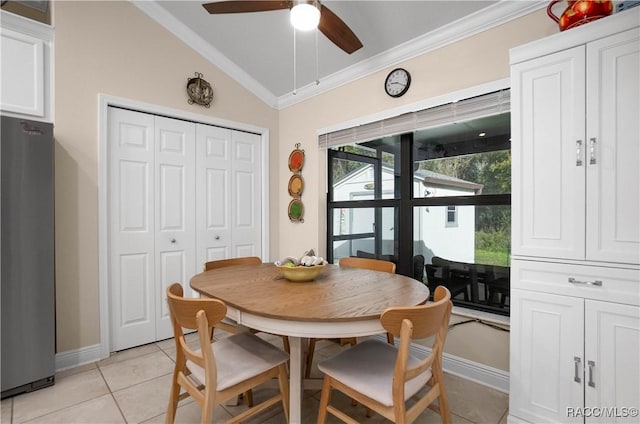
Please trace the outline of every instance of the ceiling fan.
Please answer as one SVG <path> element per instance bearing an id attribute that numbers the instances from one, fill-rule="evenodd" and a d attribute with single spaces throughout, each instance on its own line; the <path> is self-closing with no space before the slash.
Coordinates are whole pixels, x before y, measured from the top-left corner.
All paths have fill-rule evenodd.
<path id="1" fill-rule="evenodd" d="M 329 9 L 323 5 L 318 1 L 296 1 L 292 0 L 286 1 L 272 1 L 266 0 L 248 1 L 240 0 L 238 1 L 220 1 L 203 4 L 203 7 L 211 14 L 243 13 L 268 11 L 288 9 L 293 10 L 294 6 L 307 5 L 311 5 L 320 11 L 320 16 L 317 28 L 336 45 L 349 54 L 354 52 L 363 47 L 362 43 L 349 27 L 336 15 Z"/>

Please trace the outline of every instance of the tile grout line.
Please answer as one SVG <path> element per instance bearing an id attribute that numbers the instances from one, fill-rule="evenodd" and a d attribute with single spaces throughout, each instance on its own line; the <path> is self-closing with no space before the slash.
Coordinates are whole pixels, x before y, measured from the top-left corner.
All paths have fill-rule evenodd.
<path id="1" fill-rule="evenodd" d="M 113 400 L 124 422 L 125 423 L 129 423 L 128 422 L 125 416 L 110 387 L 101 369 L 99 364 L 96 362 L 96 366 L 105 384 L 109 391 L 109 394 Z"/>

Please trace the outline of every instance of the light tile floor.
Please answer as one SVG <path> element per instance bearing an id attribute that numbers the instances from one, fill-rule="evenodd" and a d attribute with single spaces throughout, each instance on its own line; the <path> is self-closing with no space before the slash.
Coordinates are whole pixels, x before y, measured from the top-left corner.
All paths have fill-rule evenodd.
<path id="1" fill-rule="evenodd" d="M 0 422 L 4 424 L 39 423 L 164 423 L 175 352 L 174 339 L 170 339 L 112 354 L 108 359 L 57 373 L 55 386 L 1 400 Z M 506 424 L 508 395 L 452 375 L 445 374 L 453 423 Z M 361 422 L 374 424 L 389 422 L 381 416 L 374 414 L 368 419 L 365 415 L 365 409 L 361 406 L 352 406 L 350 399 L 334 391 L 331 402 Z M 305 391 L 302 410 L 303 424 L 316 423 L 320 391 Z M 175 423 L 198 423 L 200 419 L 200 407 L 189 398 L 180 403 Z M 281 406 L 275 406 L 247 422 L 251 424 L 265 423 L 278 424 L 285 422 Z M 221 406 L 215 409 L 214 422 L 223 422 L 247 408 L 242 402 L 239 406 Z M 334 343 L 324 341 L 317 344 L 314 363 L 332 355 L 341 347 Z M 440 416 L 428 410 L 415 422 L 420 423 L 440 423 Z M 254 397 L 257 402 L 271 395 L 273 389 L 263 388 L 254 390 Z M 265 338 L 281 348 L 280 337 L 260 334 Z M 320 373 L 315 366 L 311 376 L 319 377 Z M 328 423 L 338 423 L 337 419 L 330 416 Z M 193 334 L 191 343 L 198 344 Z"/>

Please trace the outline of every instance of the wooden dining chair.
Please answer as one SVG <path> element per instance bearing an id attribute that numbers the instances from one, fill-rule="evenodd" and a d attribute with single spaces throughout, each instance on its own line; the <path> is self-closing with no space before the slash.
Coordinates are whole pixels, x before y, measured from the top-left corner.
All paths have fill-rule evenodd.
<path id="1" fill-rule="evenodd" d="M 392 262 L 383 260 L 357 257 L 344 257 L 339 260 L 339 266 L 346 268 L 352 268 L 367 269 L 391 273 L 395 273 L 396 265 Z M 316 343 L 324 339 L 312 338 L 309 341 L 305 373 L 305 378 L 309 378 L 311 371 L 315 348 Z M 349 338 L 334 339 L 342 345 L 354 345 L 358 342 L 355 337 Z M 394 344 L 393 336 L 388 333 L 387 336 L 387 340 L 390 344 Z"/>
<path id="2" fill-rule="evenodd" d="M 219 260 L 209 261 L 204 264 L 204 270 L 206 271 L 230 266 L 241 265 L 258 265 L 262 263 L 262 260 L 258 257 L 242 257 L 225 259 Z M 240 331 L 235 322 L 229 318 L 225 318 L 217 328 L 232 333 L 236 333 Z M 284 336 L 280 336 L 282 337 L 283 346 L 286 352 L 289 353 L 290 349 L 288 337 Z M 256 334 L 258 331 L 254 329 L 249 330 Z"/>
<path id="3" fill-rule="evenodd" d="M 230 266 L 239 265 L 257 265 L 262 263 L 261 258 L 253 256 L 251 257 L 241 257 L 209 261 L 204 263 L 204 270 L 206 271 Z"/>
<path id="4" fill-rule="evenodd" d="M 207 271 L 237 265 L 257 265 L 262 263 L 261 258 L 253 256 L 255 257 L 242 257 L 208 261 L 204 263 L 204 271 Z M 241 331 L 237 326 L 236 322 L 226 317 L 215 327 L 221 330 L 234 334 Z M 213 341 L 213 332 L 210 337 Z"/>
<path id="5" fill-rule="evenodd" d="M 355 257 L 344 257 L 339 260 L 339 266 L 347 268 L 354 268 L 367 269 L 391 273 L 395 273 L 396 269 L 396 266 L 394 262 L 384 260 L 367 258 Z"/>
<path id="6" fill-rule="evenodd" d="M 226 314 L 227 307 L 222 301 L 215 299 L 198 299 L 184 298 L 182 286 L 176 282 L 167 289 L 167 296 L 174 332 L 176 347 L 176 358 L 166 418 L 166 423 L 170 424 L 174 422 L 179 401 L 189 396 L 193 397 L 202 410 L 200 423 L 212 423 L 214 407 L 276 377 L 278 378 L 280 390 L 276 395 L 232 418 L 226 423 L 237 423 L 261 412 L 271 406 L 281 402 L 288 422 L 288 384 L 286 366 L 288 355 L 279 349 L 249 332 L 241 332 L 212 343 L 210 339 L 210 328 L 218 324 Z M 199 349 L 193 351 L 186 343 L 183 329 L 198 331 Z"/>
<path id="7" fill-rule="evenodd" d="M 331 390 L 336 389 L 395 423 L 413 423 L 427 407 L 439 413 L 443 423 L 450 423 L 451 419 L 442 369 L 442 354 L 452 307 L 451 294 L 445 287 L 440 286 L 436 288 L 433 302 L 413 307 L 395 307 L 387 309 L 381 316 L 381 323 L 386 330 L 400 338 L 399 348 L 374 339 L 369 339 L 319 364 L 319 369 L 325 374 L 319 408 L 317 424 L 325 424 L 329 412 L 344 422 L 352 424 L 358 422 L 330 404 Z M 418 359 L 410 354 L 410 347 L 412 340 L 425 338 L 435 336 L 431 352 L 425 359 Z M 418 398 L 417 393 L 426 385 L 430 389 L 423 395 Z M 416 403 L 406 405 L 411 398 Z M 437 398 L 438 406 L 432 405 Z"/>

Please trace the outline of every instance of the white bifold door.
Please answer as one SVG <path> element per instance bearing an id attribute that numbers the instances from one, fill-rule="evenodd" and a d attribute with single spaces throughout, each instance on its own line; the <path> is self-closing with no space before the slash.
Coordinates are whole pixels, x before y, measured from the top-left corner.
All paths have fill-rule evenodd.
<path id="1" fill-rule="evenodd" d="M 258 135 L 139 112 L 109 107 L 108 162 L 109 268 L 111 351 L 120 350 L 173 336 L 165 293 L 166 287 L 174 282 L 182 283 L 186 296 L 197 297 L 189 288 L 189 279 L 202 270 L 203 262 L 211 259 L 250 255 L 261 256 L 261 143 Z"/>

